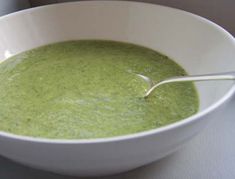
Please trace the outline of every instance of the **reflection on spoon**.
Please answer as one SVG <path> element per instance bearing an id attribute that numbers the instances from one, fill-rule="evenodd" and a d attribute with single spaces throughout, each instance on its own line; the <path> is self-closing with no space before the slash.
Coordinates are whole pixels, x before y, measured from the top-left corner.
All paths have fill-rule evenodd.
<path id="1" fill-rule="evenodd" d="M 135 74 L 138 76 L 146 82 L 148 83 L 149 87 L 149 89 L 152 88 L 152 87 L 154 84 L 152 80 L 148 77 L 141 74 Z"/>

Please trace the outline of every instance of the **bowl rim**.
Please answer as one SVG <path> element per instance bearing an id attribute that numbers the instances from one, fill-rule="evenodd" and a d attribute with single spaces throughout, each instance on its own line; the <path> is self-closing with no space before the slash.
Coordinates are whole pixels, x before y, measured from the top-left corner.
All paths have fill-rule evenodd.
<path id="1" fill-rule="evenodd" d="M 18 140 L 30 142 L 58 144 L 88 144 L 105 143 L 129 140 L 148 136 L 153 135 L 175 129 L 176 128 L 185 126 L 197 120 L 200 120 L 203 116 L 207 115 L 212 112 L 219 107 L 235 94 L 235 82 L 222 97 L 218 100 L 205 109 L 193 115 L 176 122 L 154 129 L 152 129 L 136 133 L 132 133 L 130 134 L 111 137 L 102 138 L 86 139 L 58 139 L 46 138 L 27 136 L 10 133 L 11 132 L 0 131 L 0 137 L 3 137 Z M 66 5 L 91 4 L 97 3 L 100 4 L 111 4 L 115 5 L 115 3 L 120 4 L 126 3 L 127 4 L 139 4 L 143 6 L 155 6 L 177 12 L 196 19 L 201 22 L 211 26 L 216 29 L 227 38 L 228 41 L 231 41 L 235 50 L 235 38 L 228 32 L 223 28 L 215 23 L 205 18 L 195 14 L 179 9 L 171 7 L 150 3 L 142 2 L 135 2 L 127 1 L 119 0 L 121 1 L 116 0 L 112 1 L 105 0 L 97 1 L 87 0 L 89 1 L 66 2 L 46 5 L 18 11 L 10 14 L 5 15 L 0 17 L 0 21 L 4 19 L 13 17 L 19 15 L 42 9 L 49 8 L 53 8 Z"/>

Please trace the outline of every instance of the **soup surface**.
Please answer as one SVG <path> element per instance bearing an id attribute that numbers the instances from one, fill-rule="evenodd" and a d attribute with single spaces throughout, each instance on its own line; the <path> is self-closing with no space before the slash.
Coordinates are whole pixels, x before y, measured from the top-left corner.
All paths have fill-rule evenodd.
<path id="1" fill-rule="evenodd" d="M 152 96 L 147 99 L 142 98 L 149 87 L 149 83 L 136 74 L 140 74 L 148 77 L 157 82 L 171 76 L 183 75 L 187 74 L 180 66 L 166 56 L 150 49 L 132 44 L 111 41 L 95 40 L 80 40 L 57 43 L 30 50 L 14 56 L 1 63 L 0 68 L 0 130 L 22 135 L 46 138 L 69 139 L 84 139 L 109 137 L 134 133 L 160 127 L 183 119 L 197 112 L 198 108 L 198 97 L 193 83 L 183 83 L 167 84 L 160 87 L 156 90 Z"/>

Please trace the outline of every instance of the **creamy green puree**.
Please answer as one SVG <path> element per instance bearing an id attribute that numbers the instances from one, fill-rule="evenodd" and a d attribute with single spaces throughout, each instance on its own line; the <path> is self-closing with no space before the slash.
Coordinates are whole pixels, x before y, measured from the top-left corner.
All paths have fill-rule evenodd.
<path id="1" fill-rule="evenodd" d="M 196 90 L 192 83 L 183 83 L 163 85 L 156 90 L 152 96 L 147 99 L 143 98 L 145 91 L 149 88 L 149 84 L 136 74 L 141 74 L 147 76 L 157 82 L 168 77 L 178 75 L 185 75 L 186 73 L 180 66 L 166 56 L 147 48 L 131 44 L 111 41 L 95 40 L 82 40 L 78 41 L 71 41 L 53 44 L 41 47 L 18 54 L 1 63 L 0 68 L 0 130 L 22 135 L 47 138 L 74 139 L 83 139 L 108 137 L 129 134 L 156 128 L 181 120 L 197 112 L 198 108 L 198 99 Z"/>

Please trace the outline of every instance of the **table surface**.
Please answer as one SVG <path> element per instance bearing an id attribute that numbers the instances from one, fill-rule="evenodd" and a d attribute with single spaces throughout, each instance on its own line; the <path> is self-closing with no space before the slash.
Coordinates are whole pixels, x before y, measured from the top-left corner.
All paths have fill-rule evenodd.
<path id="1" fill-rule="evenodd" d="M 187 179 L 235 179 L 235 107 L 235 96 L 225 107 L 225 112 L 210 122 L 204 130 L 181 149 L 173 154 L 150 165 L 125 173 L 109 177 L 99 177 L 95 179 Z M 63 176 L 47 172 L 29 168 L 0 157 L 0 178 L 3 179 L 65 179 L 80 179 L 76 177 Z"/>

